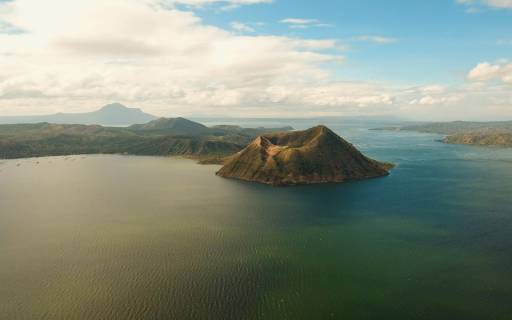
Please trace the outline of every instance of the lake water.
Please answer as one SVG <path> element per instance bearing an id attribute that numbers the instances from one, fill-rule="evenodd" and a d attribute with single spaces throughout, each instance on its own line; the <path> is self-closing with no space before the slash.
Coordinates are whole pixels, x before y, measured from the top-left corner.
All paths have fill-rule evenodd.
<path id="1" fill-rule="evenodd" d="M 370 131 L 377 123 L 326 123 L 369 155 L 398 165 L 389 177 L 352 183 L 288 188 L 276 188 L 222 179 L 214 175 L 219 166 L 200 166 L 189 160 L 173 158 L 114 156 L 80 156 L 0 161 L 0 319 L 185 319 L 512 319 L 512 150 L 448 145 L 437 142 L 439 136 L 415 133 Z M 314 123 L 306 121 L 286 122 L 276 120 L 274 124 L 290 124 L 302 129 Z"/>

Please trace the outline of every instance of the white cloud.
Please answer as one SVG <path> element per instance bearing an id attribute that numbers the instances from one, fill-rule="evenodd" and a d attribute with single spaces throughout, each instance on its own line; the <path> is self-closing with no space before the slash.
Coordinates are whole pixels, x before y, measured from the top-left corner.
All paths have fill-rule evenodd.
<path id="1" fill-rule="evenodd" d="M 409 88 L 401 92 L 401 98 L 409 102 L 410 105 L 429 106 L 442 106 L 455 105 L 464 99 L 465 95 L 464 90 L 459 90 L 455 88 L 451 88 L 437 84 L 431 84 L 431 85 Z"/>
<path id="2" fill-rule="evenodd" d="M 512 8 L 512 0 L 488 0 L 484 1 L 487 5 L 498 8 Z"/>
<path id="3" fill-rule="evenodd" d="M 489 80 L 495 77 L 500 70 L 502 68 L 498 65 L 493 65 L 487 62 L 484 62 L 479 64 L 475 67 L 469 72 L 468 77 L 471 80 Z"/>
<path id="4" fill-rule="evenodd" d="M 472 82 L 462 86 L 446 87 L 442 93 L 437 93 L 425 94 L 422 88 L 414 88 L 405 90 L 398 95 L 398 99 L 403 100 L 409 99 L 409 104 L 400 104 L 398 107 L 401 113 L 413 118 L 420 120 L 476 120 L 474 121 L 509 119 L 512 114 L 512 97 L 510 86 L 503 84 L 489 84 L 481 82 Z"/>
<path id="5" fill-rule="evenodd" d="M 487 7 L 499 9 L 512 9 L 512 0 L 456 0 L 457 3 L 468 7 L 468 12 L 471 13 L 479 12 L 481 7 Z"/>
<path id="6" fill-rule="evenodd" d="M 414 105 L 414 104 L 423 105 L 443 105 L 457 103 L 461 101 L 464 97 L 462 95 L 440 96 L 442 97 L 436 96 L 438 97 L 434 96 L 428 95 L 426 96 L 420 97 L 411 101 L 410 103 Z"/>
<path id="7" fill-rule="evenodd" d="M 148 3 L 155 3 L 164 4 L 168 6 L 173 6 L 178 4 L 199 7 L 210 4 L 224 4 L 226 8 L 233 8 L 244 5 L 267 4 L 272 3 L 274 0 L 144 0 Z"/>
<path id="8" fill-rule="evenodd" d="M 381 36 L 371 35 L 365 35 L 357 37 L 356 38 L 357 41 L 369 42 L 377 44 L 387 44 L 396 43 L 398 40 L 395 38 Z"/>
<path id="9" fill-rule="evenodd" d="M 384 89 L 365 84 L 341 83 L 332 80 L 328 65 L 343 62 L 345 57 L 325 52 L 338 47 L 337 41 L 294 38 L 277 36 L 255 36 L 237 35 L 222 29 L 206 25 L 193 13 L 157 5 L 156 1 L 108 0 L 73 1 L 67 0 L 16 0 L 1 6 L 0 18 L 26 31 L 18 35 L 0 35 L 0 113 L 75 111 L 90 109 L 114 100 L 148 107 L 150 111 L 164 115 L 202 113 L 277 113 L 311 107 L 310 113 L 321 111 L 341 112 L 344 106 L 362 107 L 389 103 L 392 99 L 391 94 Z M 240 24 L 232 24 L 235 29 L 250 31 Z M 52 9 L 59 7 L 59 13 Z"/>
<path id="10" fill-rule="evenodd" d="M 484 62 L 479 64 L 471 70 L 468 74 L 468 79 L 475 81 L 479 81 L 500 80 L 506 83 L 512 83 L 512 63 L 501 63 L 493 64 L 486 62 Z"/>
<path id="11" fill-rule="evenodd" d="M 242 32 L 250 33 L 251 32 L 255 32 L 255 29 L 245 24 L 240 22 L 235 21 L 230 24 L 231 28 L 237 31 Z"/>
<path id="12" fill-rule="evenodd" d="M 281 23 L 290 24 L 305 25 L 312 24 L 320 22 L 319 21 L 315 19 L 306 19 L 292 18 L 288 18 L 280 21 Z"/>
<path id="13" fill-rule="evenodd" d="M 336 39 L 308 39 L 293 37 L 241 34 L 205 24 L 197 15 L 180 7 L 173 6 L 177 1 L 143 0 L 16 0 L 0 4 L 0 19 L 24 33 L 0 34 L 0 115 L 60 112 L 76 112 L 94 109 L 111 101 L 120 101 L 162 116 L 201 114 L 252 116 L 374 114 L 390 113 L 408 115 L 461 115 L 461 108 L 474 110 L 475 115 L 493 112 L 510 113 L 512 102 L 510 87 L 507 83 L 512 81 L 506 62 L 489 63 L 489 79 L 500 80 L 499 84 L 479 80 L 463 88 L 450 88 L 436 84 L 417 88 L 402 88 L 387 84 L 346 80 L 336 67 L 341 63 L 350 63 L 337 53 L 341 44 Z M 197 6 L 214 2 L 220 4 L 255 4 L 263 1 L 242 1 L 184 0 L 179 3 Z M 236 31 L 243 32 L 243 26 L 231 25 Z M 242 24 L 250 29 L 254 24 Z"/>
<path id="14" fill-rule="evenodd" d="M 289 28 L 294 29 L 305 29 L 313 27 L 332 27 L 332 25 L 323 23 L 316 19 L 293 18 L 292 18 L 288 18 L 281 20 L 278 22 L 285 24 L 287 24 Z"/>

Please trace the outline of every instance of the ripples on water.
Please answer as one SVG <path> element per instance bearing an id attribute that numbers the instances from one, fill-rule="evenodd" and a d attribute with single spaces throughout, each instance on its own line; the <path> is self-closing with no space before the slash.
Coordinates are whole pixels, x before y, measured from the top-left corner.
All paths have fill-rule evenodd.
<path id="1" fill-rule="evenodd" d="M 388 178 L 346 184 L 277 189 L 218 178 L 214 174 L 218 166 L 199 166 L 188 160 L 144 157 L 108 156 L 80 156 L 0 161 L 0 319 L 366 319 L 510 319 L 512 291 L 511 231 L 512 153 L 509 149 L 485 148 L 446 145 L 438 142 L 439 136 L 415 133 L 366 131 L 374 124 L 329 124 L 372 157 L 399 164 Z M 300 128 L 313 124 L 302 122 L 291 125 Z"/>

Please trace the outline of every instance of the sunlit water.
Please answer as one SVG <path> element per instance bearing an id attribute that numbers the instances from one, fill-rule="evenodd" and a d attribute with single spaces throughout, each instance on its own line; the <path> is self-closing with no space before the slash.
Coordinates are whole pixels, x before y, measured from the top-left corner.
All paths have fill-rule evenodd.
<path id="1" fill-rule="evenodd" d="M 219 166 L 200 166 L 189 160 L 172 158 L 113 156 L 80 156 L 0 161 L 0 319 L 352 319 L 512 319 L 512 150 L 446 145 L 437 141 L 441 136 L 415 133 L 368 131 L 375 123 L 327 123 L 371 157 L 396 163 L 397 167 L 389 177 L 346 184 L 284 188 L 275 188 L 217 178 L 214 174 Z M 281 121 L 301 129 L 314 123 L 305 121 L 292 123 Z"/>

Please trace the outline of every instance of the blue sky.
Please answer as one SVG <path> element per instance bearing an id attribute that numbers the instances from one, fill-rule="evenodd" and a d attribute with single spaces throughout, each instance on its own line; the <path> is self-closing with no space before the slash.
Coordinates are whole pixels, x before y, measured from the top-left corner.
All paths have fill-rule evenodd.
<path id="1" fill-rule="evenodd" d="M 206 23 L 229 29 L 231 22 L 236 21 L 247 24 L 255 30 L 254 34 L 279 35 L 317 39 L 338 39 L 350 47 L 343 53 L 351 62 L 339 67 L 339 77 L 361 80 L 391 81 L 400 84 L 424 84 L 435 82 L 450 84 L 464 81 L 467 71 L 481 61 L 493 61 L 510 58 L 512 51 L 512 11 L 482 6 L 478 8 L 478 12 L 469 12 L 468 6 L 449 0 L 410 1 L 388 0 L 384 1 L 366 0 L 318 0 L 314 1 L 298 0 L 277 0 L 272 3 L 240 7 L 233 10 L 221 10 L 222 4 L 196 11 Z M 330 26 L 290 29 L 288 25 L 278 22 L 291 17 L 305 19 L 315 19 Z M 356 40 L 365 35 L 381 36 L 396 39 L 394 43 L 383 45 Z M 265 25 L 256 25 L 262 21 Z"/>
<path id="2" fill-rule="evenodd" d="M 417 120 L 481 120 L 512 119 L 512 0 L 348 0 L 342 1 L 260 0 L 0 0 L 0 115 L 34 114 L 91 111 L 103 105 L 116 101 L 162 116 L 249 116 L 254 117 L 388 115 Z"/>

